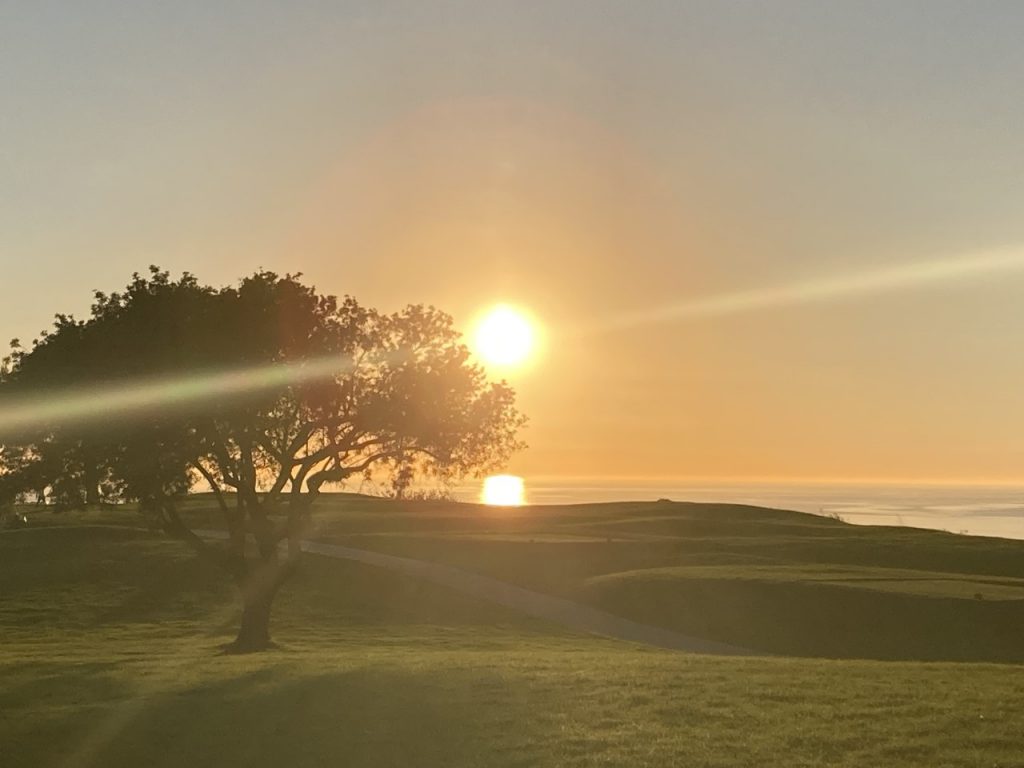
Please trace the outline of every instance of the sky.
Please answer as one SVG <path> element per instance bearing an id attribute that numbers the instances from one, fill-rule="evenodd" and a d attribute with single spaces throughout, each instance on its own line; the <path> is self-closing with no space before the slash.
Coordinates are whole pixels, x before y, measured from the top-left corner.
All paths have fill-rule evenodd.
<path id="1" fill-rule="evenodd" d="M 115 290 L 151 263 L 221 285 L 259 268 L 301 272 L 320 289 L 389 310 L 421 301 L 449 310 L 464 328 L 487 306 L 506 301 L 527 308 L 545 328 L 544 353 L 527 369 L 508 374 L 531 421 L 510 471 L 530 477 L 836 479 L 1024 482 L 1024 98 L 1023 5 L 1007 2 L 413 2 L 0 2 L 0 334 L 30 340 L 58 312 L 87 313 L 92 289 Z"/>

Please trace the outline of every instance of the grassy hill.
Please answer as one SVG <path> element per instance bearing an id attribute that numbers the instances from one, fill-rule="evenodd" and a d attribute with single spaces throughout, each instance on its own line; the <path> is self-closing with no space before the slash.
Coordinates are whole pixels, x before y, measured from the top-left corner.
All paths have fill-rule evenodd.
<path id="1" fill-rule="evenodd" d="M 903 660 L 1024 661 L 1024 542 L 906 528 L 853 526 L 834 519 L 795 512 L 734 505 L 643 502 L 505 509 L 438 503 L 398 503 L 338 495 L 328 500 L 319 514 L 319 538 L 353 546 L 454 565 L 541 591 L 573 598 L 638 621 L 773 654 L 820 657 Z"/>
<path id="2" fill-rule="evenodd" d="M 782 658 L 718 658 L 656 650 L 573 633 L 371 566 L 313 557 L 280 597 L 273 623 L 279 651 L 247 657 L 220 656 L 215 649 L 232 635 L 238 611 L 230 586 L 219 573 L 207 571 L 182 546 L 141 530 L 95 523 L 136 523 L 130 511 L 69 517 L 44 514 L 29 529 L 0 533 L 0 753 L 3 766 L 178 765 L 522 766 L 535 765 L 868 766 L 1019 765 L 1019 733 L 1024 721 L 1024 685 L 1016 667 L 981 663 L 920 663 Z M 1020 544 L 905 530 L 852 528 L 831 520 L 749 508 L 648 504 L 509 510 L 336 498 L 324 509 L 322 537 L 454 563 L 547 591 L 567 593 L 670 626 L 734 614 L 719 607 L 695 616 L 683 589 L 712 584 L 708 610 L 730 585 L 748 597 L 759 589 L 818 589 L 875 600 L 935 601 L 940 605 L 1019 608 Z M 761 626 L 785 624 L 771 615 L 787 602 L 777 596 L 765 598 Z M 748 615 L 738 626 L 753 634 L 758 623 Z M 204 500 L 195 501 L 194 517 L 205 518 Z M 802 617 L 795 605 L 784 618 Z M 872 607 L 867 619 L 883 621 Z"/>

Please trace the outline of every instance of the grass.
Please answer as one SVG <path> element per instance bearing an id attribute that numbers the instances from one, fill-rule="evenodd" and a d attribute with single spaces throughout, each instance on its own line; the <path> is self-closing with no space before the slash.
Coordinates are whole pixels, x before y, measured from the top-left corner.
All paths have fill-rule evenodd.
<path id="1" fill-rule="evenodd" d="M 566 596 L 639 621 L 772 654 L 831 658 L 1024 662 L 1024 542 L 904 528 L 855 526 L 825 517 L 745 506 L 648 502 L 506 509 L 436 503 L 396 503 L 338 496 L 320 510 L 320 537 L 349 545 L 450 564 L 541 591 Z"/>
<path id="2" fill-rule="evenodd" d="M 1024 682 L 1017 667 L 983 663 L 931 663 L 783 658 L 716 658 L 662 651 L 573 634 L 437 587 L 363 565 L 313 557 L 277 603 L 273 627 L 281 650 L 249 657 L 218 656 L 215 649 L 232 635 L 238 612 L 231 589 L 219 573 L 206 571 L 185 548 L 144 531 L 93 525 L 115 519 L 91 512 L 86 519 L 46 516 L 46 525 L 0 534 L 0 764 L 7 766 L 193 765 L 300 766 L 594 766 L 1020 766 L 1020 732 L 1024 722 Z M 469 507 L 381 506 L 381 530 L 376 532 L 367 507 L 348 499 L 327 510 L 325 534 L 468 559 L 463 539 L 501 557 L 490 565 L 505 576 L 585 592 L 608 584 L 705 583 L 801 585 L 809 581 L 878 598 L 900 593 L 901 581 L 936 583 L 948 591 L 947 569 L 922 573 L 872 564 L 813 567 L 756 561 L 748 543 L 705 547 L 702 562 L 652 564 L 682 556 L 697 561 L 697 548 L 675 549 L 677 540 L 638 539 L 620 522 L 612 542 L 593 534 L 629 509 L 572 509 L 539 522 L 523 511 L 504 518 L 491 509 L 474 518 Z M 576 552 L 561 569 L 547 565 L 536 579 L 516 564 L 552 552 Z M 827 521 L 808 538 L 876 535 Z M 966 547 L 957 567 L 974 562 L 978 542 L 937 539 L 935 547 Z M 1009 591 L 991 604 L 1015 605 L 1012 573 L 994 579 Z M 849 587 L 876 576 L 898 587 Z M 779 525 L 786 541 L 800 540 L 792 525 Z M 935 600 L 981 603 L 945 593 Z M 673 607 L 657 591 L 647 602 Z M 585 539 L 564 541 L 566 528 Z M 742 539 L 735 530 L 717 540 Z"/>

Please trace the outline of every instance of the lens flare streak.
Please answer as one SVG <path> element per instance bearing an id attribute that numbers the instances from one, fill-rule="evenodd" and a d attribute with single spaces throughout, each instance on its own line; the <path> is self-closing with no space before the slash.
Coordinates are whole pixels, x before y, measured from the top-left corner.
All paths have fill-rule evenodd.
<path id="1" fill-rule="evenodd" d="M 1014 248 L 937 260 L 908 263 L 857 273 L 808 279 L 781 285 L 720 294 L 703 298 L 698 298 L 649 310 L 621 314 L 610 318 L 598 327 L 586 330 L 614 330 L 670 322 L 683 319 L 725 316 L 783 306 L 808 304 L 892 291 L 1010 272 L 1024 271 L 1024 249 Z"/>
<path id="2" fill-rule="evenodd" d="M 329 379 L 352 369 L 350 362 L 334 356 L 289 364 L 279 363 L 238 370 L 178 376 L 164 379 L 130 382 L 88 390 L 77 390 L 16 399 L 0 405 L 0 437 L 19 430 L 58 421 L 68 423 L 95 420 L 224 397 L 255 393 L 289 384 L 298 384 Z"/>

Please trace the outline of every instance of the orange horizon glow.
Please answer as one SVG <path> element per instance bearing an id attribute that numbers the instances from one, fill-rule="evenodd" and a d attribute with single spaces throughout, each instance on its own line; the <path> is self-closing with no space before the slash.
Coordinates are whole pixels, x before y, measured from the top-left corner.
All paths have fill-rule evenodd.
<path id="1" fill-rule="evenodd" d="M 939 51 L 910 10 L 874 18 L 854 5 L 840 13 L 735 14 L 722 4 L 662 4 L 634 13 L 580 14 L 566 4 L 541 4 L 526 17 L 498 4 L 465 4 L 455 24 L 439 13 L 412 25 L 393 7 L 360 11 L 357 24 L 344 4 L 324 5 L 315 16 L 279 7 L 258 23 L 304 45 L 261 48 L 228 10 L 208 12 L 223 45 L 174 38 L 178 67 L 145 52 L 168 50 L 168 26 L 149 15 L 93 11 L 75 35 L 62 35 L 46 12 L 17 14 L 31 34 L 14 35 L 5 51 L 18 72 L 9 101 L 10 178 L 39 181 L 11 187 L 2 240 L 8 289 L 0 309 L 5 338 L 32 339 L 56 312 L 87 313 L 91 287 L 109 291 L 150 261 L 218 285 L 259 267 L 303 273 L 322 290 L 386 310 L 422 302 L 449 312 L 487 377 L 510 380 L 529 424 L 506 470 L 535 484 L 542 477 L 694 478 L 706 482 L 1024 485 L 1024 311 L 1024 244 L 1014 195 L 1022 137 L 1006 127 L 1005 94 L 1019 78 L 1013 37 L 973 33 L 962 11 L 933 13 L 926 22 L 959 41 Z M 209 380 L 184 371 L 172 381 L 0 405 L 0 429 L 62 414 L 84 419 L 259 386 L 260 377 Z M 116 69 L 92 52 L 107 49 L 111 22 L 137 42 Z M 122 71 L 160 85 L 161 99 L 126 99 Z M 37 56 L 80 63 L 73 71 L 32 65 Z M 501 303 L 512 310 L 482 334 L 480 325 Z M 277 104 L 276 119 L 252 119 Z M 91 118 L 79 125 L 85 92 Z"/>

